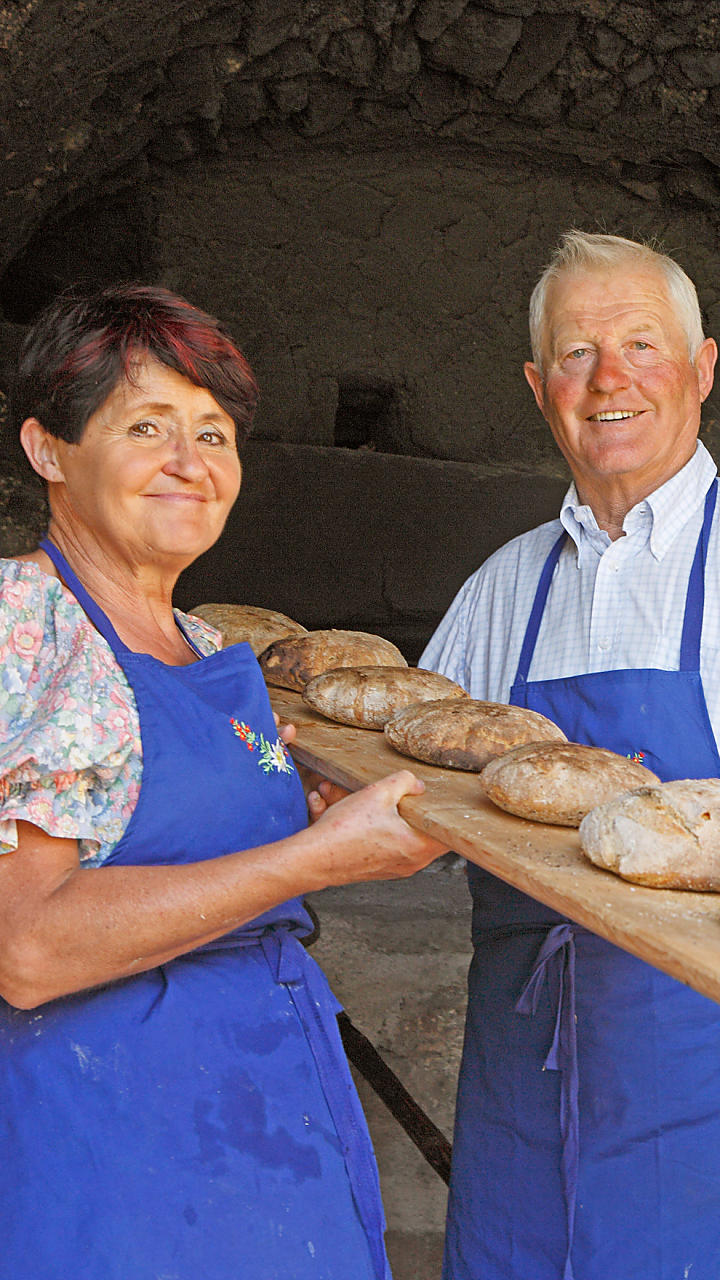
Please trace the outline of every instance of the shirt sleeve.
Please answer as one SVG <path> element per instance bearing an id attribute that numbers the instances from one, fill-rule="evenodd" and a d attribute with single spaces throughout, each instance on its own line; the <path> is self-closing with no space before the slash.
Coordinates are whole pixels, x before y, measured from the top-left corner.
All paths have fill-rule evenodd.
<path id="1" fill-rule="evenodd" d="M 123 833 L 138 797 L 142 766 L 141 747 L 134 699 L 107 643 L 98 635 L 69 591 L 33 564 L 16 561 L 0 561 L 0 855 L 17 848 L 17 820 L 27 820 L 53 836 L 76 838 L 80 843 L 80 859 L 92 863 L 103 847 L 107 852 Z"/>
<path id="2" fill-rule="evenodd" d="M 432 670 L 444 675 L 465 687 L 465 661 L 468 596 L 471 590 L 471 579 L 459 591 L 421 655 L 418 665 L 428 670 Z"/>

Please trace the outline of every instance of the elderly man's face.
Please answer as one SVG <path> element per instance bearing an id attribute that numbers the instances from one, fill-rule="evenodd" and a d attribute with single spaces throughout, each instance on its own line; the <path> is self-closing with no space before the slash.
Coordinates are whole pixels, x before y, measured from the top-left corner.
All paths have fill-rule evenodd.
<path id="1" fill-rule="evenodd" d="M 693 362 L 689 356 L 686 336 L 676 315 L 661 272 L 621 268 L 599 271 L 578 271 L 560 278 L 551 287 L 548 299 L 543 376 L 532 363 L 524 367 L 539 406 L 571 468 L 582 500 L 592 503 L 594 497 L 602 498 L 620 477 L 626 480 L 639 500 L 675 474 L 693 454 L 700 420 L 700 406 L 711 388 L 717 346 L 707 338 Z"/>

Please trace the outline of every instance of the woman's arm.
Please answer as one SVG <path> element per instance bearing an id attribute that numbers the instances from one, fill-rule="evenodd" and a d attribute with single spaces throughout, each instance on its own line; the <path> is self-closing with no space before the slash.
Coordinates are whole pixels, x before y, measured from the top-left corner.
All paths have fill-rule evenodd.
<path id="1" fill-rule="evenodd" d="M 163 867 L 107 866 L 95 869 L 80 867 L 76 840 L 51 837 L 30 823 L 18 822 L 18 848 L 0 858 L 0 995 L 17 1007 L 32 1008 L 51 999 L 150 969 L 244 924 L 287 899 L 336 884 L 408 877 L 447 850 L 442 844 L 408 826 L 396 811 L 402 796 L 422 794 L 423 784 L 405 769 L 333 804 L 336 792 L 325 786 L 326 797 L 311 803 L 311 816 L 319 816 L 312 826 L 275 843 L 197 863 Z"/>

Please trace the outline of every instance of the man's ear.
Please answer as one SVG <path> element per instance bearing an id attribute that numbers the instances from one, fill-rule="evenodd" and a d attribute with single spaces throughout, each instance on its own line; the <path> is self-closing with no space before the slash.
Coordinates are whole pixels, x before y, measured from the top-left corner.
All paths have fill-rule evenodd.
<path id="1" fill-rule="evenodd" d="M 57 438 L 46 431 L 38 419 L 31 417 L 24 421 L 20 429 L 20 441 L 24 451 L 33 469 L 48 482 L 62 481 L 64 477 L 58 458 Z"/>
<path id="2" fill-rule="evenodd" d="M 544 405 L 544 384 L 542 376 L 537 366 L 532 362 L 526 362 L 524 365 L 524 374 L 533 392 L 537 404 L 543 417 L 546 417 Z"/>
<path id="3" fill-rule="evenodd" d="M 706 338 L 700 347 L 694 361 L 698 374 L 699 386 L 701 401 L 706 399 L 713 385 L 714 375 L 714 370 L 718 352 L 717 346 L 713 338 Z"/>

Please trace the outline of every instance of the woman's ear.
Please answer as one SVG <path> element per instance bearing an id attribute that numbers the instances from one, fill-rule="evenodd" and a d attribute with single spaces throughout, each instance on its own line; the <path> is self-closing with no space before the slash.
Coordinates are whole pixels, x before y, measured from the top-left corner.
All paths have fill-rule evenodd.
<path id="1" fill-rule="evenodd" d="M 58 459 L 57 438 L 46 431 L 38 419 L 31 417 L 24 421 L 20 429 L 20 441 L 24 451 L 33 469 L 48 482 L 57 482 L 65 479 Z"/>

